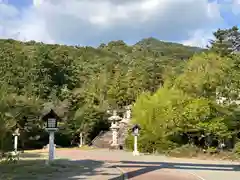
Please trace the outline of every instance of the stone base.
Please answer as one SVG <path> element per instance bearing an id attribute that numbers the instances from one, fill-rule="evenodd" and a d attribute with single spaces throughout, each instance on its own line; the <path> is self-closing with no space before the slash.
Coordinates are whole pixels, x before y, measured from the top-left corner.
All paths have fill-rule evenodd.
<path id="1" fill-rule="evenodd" d="M 48 144 L 44 146 L 43 149 L 49 149 L 49 144 Z M 54 148 L 58 147 L 56 146 L 58 145 L 54 144 Z"/>
<path id="2" fill-rule="evenodd" d="M 139 156 L 141 154 L 137 151 L 133 151 L 133 156 Z"/>
<path id="3" fill-rule="evenodd" d="M 118 150 L 120 149 L 120 145 L 113 145 L 111 144 L 109 148 L 109 149 Z"/>

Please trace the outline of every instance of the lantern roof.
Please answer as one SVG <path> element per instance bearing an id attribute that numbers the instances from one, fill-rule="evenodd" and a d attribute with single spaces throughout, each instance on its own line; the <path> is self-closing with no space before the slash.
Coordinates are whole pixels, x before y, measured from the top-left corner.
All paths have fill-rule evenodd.
<path id="1" fill-rule="evenodd" d="M 135 124 L 132 128 L 132 130 L 137 129 L 141 130 L 141 127 L 137 124 Z"/>
<path id="2" fill-rule="evenodd" d="M 19 128 L 16 128 L 13 133 L 15 135 L 19 134 Z"/>
<path id="3" fill-rule="evenodd" d="M 117 111 L 115 110 L 113 110 L 113 115 L 107 119 L 110 121 L 119 121 L 123 119 L 121 117 L 117 115 Z"/>
<path id="4" fill-rule="evenodd" d="M 117 115 L 114 115 L 108 118 L 109 121 L 119 121 L 123 119 L 121 117 Z"/>
<path id="5" fill-rule="evenodd" d="M 42 117 L 42 120 L 46 121 L 51 118 L 53 118 L 57 120 L 57 121 L 61 121 L 61 118 L 57 115 L 53 109 L 51 109 L 50 112 L 49 112 Z"/>

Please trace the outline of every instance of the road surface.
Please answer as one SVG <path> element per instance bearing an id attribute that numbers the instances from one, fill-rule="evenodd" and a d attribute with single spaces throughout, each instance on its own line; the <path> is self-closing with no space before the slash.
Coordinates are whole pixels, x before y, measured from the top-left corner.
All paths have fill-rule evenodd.
<path id="1" fill-rule="evenodd" d="M 133 180 L 147 180 L 145 179 L 154 180 L 224 180 L 228 179 L 235 180 L 240 180 L 240 163 L 224 161 L 217 161 L 189 159 L 175 158 L 168 157 L 164 156 L 144 155 L 137 156 L 133 156 L 131 152 L 117 151 L 110 151 L 107 149 L 85 150 L 79 150 L 75 149 L 67 150 L 57 150 L 56 154 L 58 158 L 65 158 L 73 160 L 80 160 L 104 162 L 106 163 L 104 169 L 108 171 L 105 175 L 112 171 L 117 172 L 113 169 L 116 168 L 125 174 L 125 178 Z M 122 179 L 122 175 L 116 173 L 111 176 L 107 176 L 101 177 L 101 180 L 107 179 L 114 180 Z"/>

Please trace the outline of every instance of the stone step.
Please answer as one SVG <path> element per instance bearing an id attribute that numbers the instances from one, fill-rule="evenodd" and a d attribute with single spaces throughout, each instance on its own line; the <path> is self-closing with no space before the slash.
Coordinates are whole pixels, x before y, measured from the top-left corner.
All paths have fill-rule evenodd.
<path id="1" fill-rule="evenodd" d="M 92 145 L 99 148 L 108 148 L 112 147 L 110 146 L 112 139 L 112 132 L 110 131 L 108 131 L 98 136 L 94 142 L 93 141 Z M 119 144 L 123 146 L 125 142 L 125 139 L 127 135 L 128 131 L 128 125 L 125 123 L 120 123 L 119 136 Z"/>

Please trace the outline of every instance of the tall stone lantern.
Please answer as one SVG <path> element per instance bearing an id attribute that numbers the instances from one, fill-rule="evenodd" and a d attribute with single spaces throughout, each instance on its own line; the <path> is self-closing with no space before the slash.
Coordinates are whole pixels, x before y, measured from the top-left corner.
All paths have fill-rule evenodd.
<path id="1" fill-rule="evenodd" d="M 58 129 L 58 122 L 61 121 L 60 117 L 55 113 L 53 109 L 51 109 L 50 112 L 43 116 L 42 118 L 46 123 L 46 130 L 49 134 L 49 149 L 48 147 L 49 153 L 49 158 L 47 163 L 48 163 L 54 160 L 55 156 L 54 138 L 55 134 L 54 136 L 55 133 Z"/>
<path id="2" fill-rule="evenodd" d="M 129 124 L 131 117 L 131 107 L 133 106 L 129 105 L 124 107 L 125 113 L 124 112 L 123 118 L 121 122 L 126 123 L 124 124 Z"/>
<path id="3" fill-rule="evenodd" d="M 117 111 L 115 110 L 113 111 L 113 115 L 107 119 L 111 122 L 111 126 L 110 128 L 112 132 L 112 142 L 111 147 L 113 148 L 117 148 L 115 149 L 119 148 L 118 139 L 118 133 L 120 126 L 119 128 L 119 123 L 122 119 L 121 117 L 117 115 Z"/>
<path id="4" fill-rule="evenodd" d="M 15 154 L 17 154 L 18 142 L 18 138 L 20 135 L 18 126 L 16 126 L 16 130 L 14 131 L 12 135 L 14 136 L 14 150 Z"/>

